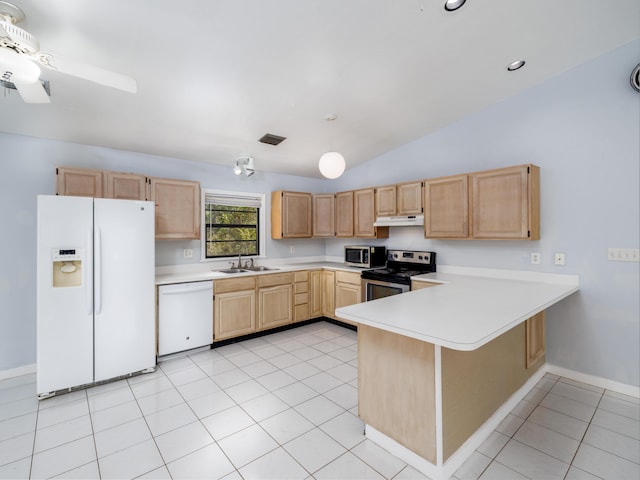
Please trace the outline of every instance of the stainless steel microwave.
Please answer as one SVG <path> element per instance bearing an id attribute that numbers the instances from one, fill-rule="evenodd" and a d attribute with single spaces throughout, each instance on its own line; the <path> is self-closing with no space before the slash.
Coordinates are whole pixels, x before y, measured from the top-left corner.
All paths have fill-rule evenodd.
<path id="1" fill-rule="evenodd" d="M 382 246 L 375 246 L 353 245 L 351 246 L 345 246 L 345 264 L 349 266 L 368 268 L 381 267 L 386 265 L 386 247 Z"/>

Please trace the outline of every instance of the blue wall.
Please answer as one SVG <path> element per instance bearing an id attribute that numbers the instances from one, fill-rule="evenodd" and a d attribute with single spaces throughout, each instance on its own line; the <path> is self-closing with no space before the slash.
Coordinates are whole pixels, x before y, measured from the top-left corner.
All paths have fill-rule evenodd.
<path id="1" fill-rule="evenodd" d="M 198 180 L 203 187 L 266 193 L 278 189 L 309 191 L 337 191 L 527 163 L 541 166 L 541 241 L 526 242 L 425 240 L 419 227 L 392 228 L 389 239 L 369 242 L 400 248 L 436 250 L 440 264 L 573 274 L 580 275 L 581 291 L 547 311 L 547 361 L 561 367 L 636 386 L 640 385 L 640 339 L 639 263 L 607 262 L 607 247 L 638 248 L 640 209 L 640 96 L 629 87 L 629 74 L 640 58 L 640 42 L 634 42 L 532 89 L 483 110 L 445 128 L 347 171 L 340 180 L 328 181 L 259 172 L 250 178 L 233 176 L 230 166 L 222 167 L 134 153 L 10 135 L 0 134 L 3 170 L 0 179 L 0 212 L 4 234 L 0 239 L 0 247 L 5 256 L 0 273 L 0 371 L 35 363 L 35 195 L 54 192 L 54 169 L 56 165 L 75 166 L 144 173 L 148 175 Z M 296 256 L 341 255 L 345 240 L 326 240 L 269 241 L 267 245 L 268 257 L 289 257 L 289 245 L 296 245 Z M 199 242 L 157 242 L 157 265 L 185 262 L 181 257 L 182 248 L 199 249 Z M 553 265 L 553 252 L 566 253 L 566 267 Z M 542 253 L 542 265 L 530 265 L 530 252 Z"/>

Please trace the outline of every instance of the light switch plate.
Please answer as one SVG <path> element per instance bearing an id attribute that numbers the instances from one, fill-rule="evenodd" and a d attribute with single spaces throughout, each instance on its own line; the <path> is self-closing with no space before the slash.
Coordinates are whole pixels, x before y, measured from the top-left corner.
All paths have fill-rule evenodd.
<path id="1" fill-rule="evenodd" d="M 193 249 L 183 249 L 183 257 L 186 258 L 192 258 L 193 256 Z"/>

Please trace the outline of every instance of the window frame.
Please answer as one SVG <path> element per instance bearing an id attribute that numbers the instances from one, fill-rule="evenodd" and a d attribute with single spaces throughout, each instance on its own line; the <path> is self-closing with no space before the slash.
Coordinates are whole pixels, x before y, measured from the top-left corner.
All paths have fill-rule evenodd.
<path id="1" fill-rule="evenodd" d="M 201 232 L 200 236 L 201 250 L 201 262 L 208 262 L 225 261 L 226 259 L 237 258 L 237 254 L 230 256 L 224 256 L 207 258 L 206 253 L 207 242 L 206 241 L 206 230 L 205 213 L 207 201 L 206 200 L 207 194 L 211 195 L 224 196 L 260 198 L 260 203 L 258 215 L 258 245 L 259 251 L 257 255 L 246 255 L 247 258 L 262 258 L 266 257 L 266 232 L 267 228 L 266 215 L 266 195 L 262 193 L 256 193 L 233 191 L 205 188 L 201 188 Z"/>

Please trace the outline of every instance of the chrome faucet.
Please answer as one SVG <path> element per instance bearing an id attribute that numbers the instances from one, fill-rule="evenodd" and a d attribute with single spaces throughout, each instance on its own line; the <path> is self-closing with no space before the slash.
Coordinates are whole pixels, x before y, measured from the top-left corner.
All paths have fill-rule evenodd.
<path id="1" fill-rule="evenodd" d="M 231 268 L 235 268 L 239 269 L 242 268 L 241 261 L 241 254 L 238 254 L 238 262 L 236 267 L 236 264 L 235 266 L 233 261 L 229 262 L 231 266 Z"/>

